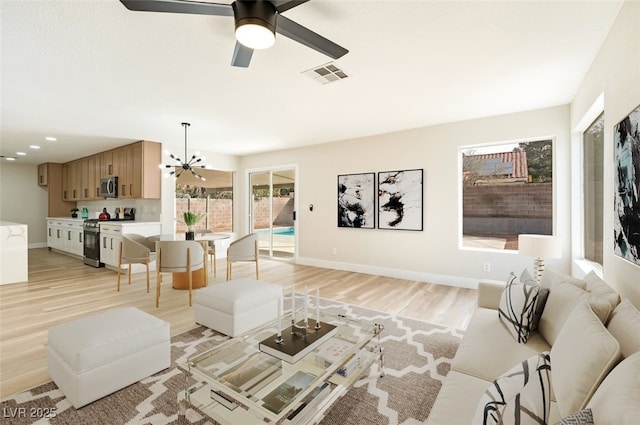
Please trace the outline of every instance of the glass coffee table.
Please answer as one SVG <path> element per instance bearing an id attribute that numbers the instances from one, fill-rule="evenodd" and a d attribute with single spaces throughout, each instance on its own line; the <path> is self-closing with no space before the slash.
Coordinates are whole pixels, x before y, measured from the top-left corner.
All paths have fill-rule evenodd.
<path id="1" fill-rule="evenodd" d="M 379 361 L 381 377 L 383 374 L 383 355 L 380 340 L 382 325 L 350 318 L 337 313 L 321 311 L 319 319 L 325 331 L 335 326 L 335 331 L 328 333 L 312 347 L 294 358 L 286 356 L 280 358 L 261 350 L 265 343 L 276 339 L 278 330 L 284 328 L 281 323 L 291 324 L 291 314 L 248 332 L 178 364 L 180 368 L 187 372 L 187 382 L 197 381 L 179 393 L 180 405 L 186 402 L 221 424 L 311 424 L 321 419 L 328 408 L 349 389 L 362 373 L 375 362 Z M 309 339 L 316 332 L 314 320 L 310 320 L 307 329 Z M 304 338 L 303 322 L 299 321 L 295 338 Z M 289 335 L 291 331 L 289 326 L 281 334 Z"/>

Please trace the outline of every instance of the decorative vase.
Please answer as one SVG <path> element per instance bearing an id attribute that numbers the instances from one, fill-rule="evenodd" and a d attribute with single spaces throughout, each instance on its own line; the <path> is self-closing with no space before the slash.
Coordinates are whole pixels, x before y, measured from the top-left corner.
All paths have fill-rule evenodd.
<path id="1" fill-rule="evenodd" d="M 195 233 L 192 226 L 188 226 L 188 229 L 185 234 L 185 239 L 188 240 L 195 240 Z"/>

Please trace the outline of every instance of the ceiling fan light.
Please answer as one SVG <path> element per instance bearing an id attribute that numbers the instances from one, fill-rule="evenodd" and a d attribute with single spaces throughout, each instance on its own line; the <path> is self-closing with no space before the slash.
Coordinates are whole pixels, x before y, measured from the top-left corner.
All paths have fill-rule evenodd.
<path id="1" fill-rule="evenodd" d="M 235 33 L 237 41 L 247 47 L 254 49 L 263 49 L 270 48 L 275 42 L 275 33 L 265 26 L 260 23 L 248 23 L 237 26 Z"/>
<path id="2" fill-rule="evenodd" d="M 235 0 L 232 5 L 234 11 L 235 25 L 235 35 L 238 42 L 252 49 L 265 49 L 271 47 L 275 41 L 275 34 L 277 14 L 274 5 L 269 1 L 247 1 Z"/>

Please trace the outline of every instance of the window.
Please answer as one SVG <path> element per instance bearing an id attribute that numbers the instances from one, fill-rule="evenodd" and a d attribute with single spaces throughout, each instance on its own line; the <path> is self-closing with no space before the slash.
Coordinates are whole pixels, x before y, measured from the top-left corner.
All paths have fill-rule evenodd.
<path id="1" fill-rule="evenodd" d="M 189 173 L 183 173 L 176 181 L 175 191 L 176 215 L 177 219 L 176 232 L 187 231 L 186 227 L 182 221 L 183 212 L 188 210 L 204 214 L 207 218 L 202 220 L 196 225 L 196 229 L 210 229 L 216 232 L 233 232 L 233 172 L 203 169 L 197 172 L 207 179 L 203 181 L 194 177 Z"/>
<path id="2" fill-rule="evenodd" d="M 553 211 L 552 140 L 535 140 L 487 146 L 470 147 L 462 149 L 462 247 L 517 250 L 518 234 L 542 234 L 551 235 L 553 231 Z"/>
<path id="3" fill-rule="evenodd" d="M 604 142 L 604 114 L 601 114 L 583 133 L 582 141 L 583 163 L 583 220 L 584 258 L 601 265 L 603 261 L 603 186 Z"/>

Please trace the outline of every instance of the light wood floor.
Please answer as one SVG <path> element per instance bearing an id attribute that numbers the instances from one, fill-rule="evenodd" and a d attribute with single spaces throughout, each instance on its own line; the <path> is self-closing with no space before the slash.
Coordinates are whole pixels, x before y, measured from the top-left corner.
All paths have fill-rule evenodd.
<path id="1" fill-rule="evenodd" d="M 53 325 L 100 311 L 121 306 L 134 306 L 171 323 L 172 336 L 195 327 L 192 309 L 188 307 L 188 292 L 170 288 L 170 274 L 165 275 L 159 309 L 155 307 L 155 272 L 151 273 L 151 293 L 146 294 L 145 273 L 134 274 L 132 284 L 128 285 L 124 275 L 121 292 L 116 292 L 116 272 L 103 268 L 98 269 L 84 265 L 80 260 L 42 248 L 29 250 L 29 282 L 0 286 L 0 396 L 2 397 L 37 386 L 50 380 L 47 372 L 46 357 L 47 331 Z M 285 262 L 264 260 L 260 264 L 260 279 L 288 287 L 294 283 L 300 292 L 306 285 L 312 294 L 319 287 L 321 297 L 462 329 L 466 328 L 475 306 L 476 291 L 473 290 L 293 264 Z M 253 263 L 237 263 L 234 267 L 234 278 L 255 277 Z M 210 277 L 210 284 L 224 281 L 225 260 L 219 260 L 218 265 L 218 278 Z"/>

